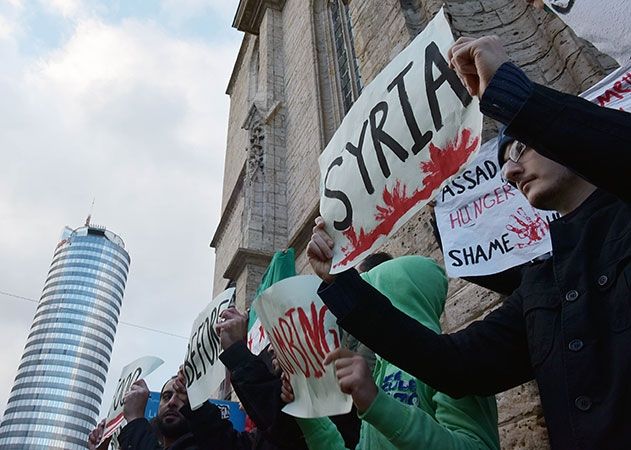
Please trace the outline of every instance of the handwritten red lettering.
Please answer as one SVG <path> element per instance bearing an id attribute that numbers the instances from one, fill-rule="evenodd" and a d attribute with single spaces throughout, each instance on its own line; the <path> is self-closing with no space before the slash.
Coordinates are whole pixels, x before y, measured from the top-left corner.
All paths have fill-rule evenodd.
<path id="1" fill-rule="evenodd" d="M 631 71 L 622 76 L 613 84 L 611 88 L 606 89 L 604 93 L 598 96 L 596 100 L 600 106 L 605 106 L 609 103 L 615 98 L 619 100 L 624 99 L 626 93 L 631 92 Z"/>
<path id="2" fill-rule="evenodd" d="M 320 378 L 324 375 L 325 368 L 322 362 L 325 356 L 332 350 L 340 345 L 338 333 L 335 329 L 325 329 L 325 320 L 328 309 L 323 305 L 318 307 L 313 301 L 308 308 L 297 307 L 289 309 L 268 332 L 268 336 L 274 347 L 281 366 L 290 375 L 300 372 L 307 378 L 313 377 Z"/>
<path id="3" fill-rule="evenodd" d="M 463 206 L 454 212 L 450 212 L 450 223 L 452 229 L 471 226 L 484 212 L 504 202 L 508 201 L 509 197 L 515 196 L 515 191 L 510 185 L 506 184 L 496 188 L 492 192 L 486 193 L 481 197 L 476 199 L 472 202 Z"/>

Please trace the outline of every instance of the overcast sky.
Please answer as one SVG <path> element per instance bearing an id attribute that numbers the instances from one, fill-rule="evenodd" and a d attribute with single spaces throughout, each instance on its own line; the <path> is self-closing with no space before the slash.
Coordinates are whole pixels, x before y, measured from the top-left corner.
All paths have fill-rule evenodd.
<path id="1" fill-rule="evenodd" d="M 94 197 L 93 223 L 104 225 L 123 238 L 132 261 L 120 320 L 188 336 L 193 319 L 211 297 L 214 252 L 208 247 L 219 218 L 229 98 L 224 94 L 243 34 L 230 27 L 238 1 L 233 0 L 0 0 L 0 290 L 38 300 L 63 226 L 81 227 Z M 121 367 L 137 357 L 154 354 L 167 362 L 146 381 L 155 391 L 169 375 L 174 374 L 184 355 L 187 341 L 119 324 L 102 409 L 108 410 Z M 2 362 L 0 369 L 0 413 L 4 411 L 37 304 L 0 294 L 0 331 Z"/>

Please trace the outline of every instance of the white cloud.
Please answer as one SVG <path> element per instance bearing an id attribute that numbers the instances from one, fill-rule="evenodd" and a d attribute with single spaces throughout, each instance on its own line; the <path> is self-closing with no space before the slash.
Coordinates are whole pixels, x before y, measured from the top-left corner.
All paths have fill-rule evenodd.
<path id="1" fill-rule="evenodd" d="M 85 16 L 88 12 L 85 2 L 81 0 L 41 0 L 43 6 L 47 7 L 49 11 L 57 14 L 65 18 L 74 19 L 80 17 Z"/>
<path id="2" fill-rule="evenodd" d="M 26 0 L 6 0 L 6 3 L 14 8 L 18 9 L 22 9 L 24 5 L 24 1 Z"/>
<path id="3" fill-rule="evenodd" d="M 179 334 L 188 334 L 191 321 L 211 296 L 213 257 L 208 245 L 219 215 L 228 102 L 224 92 L 240 42 L 234 39 L 215 44 L 174 38 L 156 23 L 127 20 L 114 27 L 89 16 L 76 19 L 74 32 L 62 47 L 35 61 L 17 54 L 15 45 L 0 45 L 3 73 L 0 77 L 0 149 L 4 158 L 0 167 L 0 222 L 3 232 L 0 238 L 0 289 L 38 299 L 60 230 L 64 225 L 81 226 L 92 200 L 96 196 L 94 222 L 105 224 L 124 239 L 133 260 L 121 319 Z M 186 341 L 120 326 L 103 407 L 107 409 L 118 372 L 123 365 L 142 354 L 155 354 L 168 362 L 154 377 L 156 385 L 177 367 L 185 352 Z M 0 337 L 12 353 L 0 370 L 0 412 L 4 408 L 34 309 L 32 304 L 8 300 L 1 324 L 10 319 L 12 325 L 0 327 Z M 55 2 L 63 14 L 76 17 L 79 2 Z M 6 71 L 4 61 L 12 61 Z"/>
<path id="4" fill-rule="evenodd" d="M 227 0 L 223 1 L 215 0 L 162 0 L 161 5 L 161 9 L 163 13 L 174 21 L 179 22 L 187 20 L 206 12 L 210 12 L 217 16 L 217 21 L 230 25 L 238 6 L 238 1 L 234 0 Z"/>
<path id="5" fill-rule="evenodd" d="M 13 23 L 3 16 L 0 15 L 0 41 L 9 39 L 15 32 L 15 24 Z"/>
<path id="6" fill-rule="evenodd" d="M 0 8 L 0 45 L 14 45 L 16 37 L 21 30 L 21 25 L 19 19 L 20 14 L 22 13 L 23 7 L 22 0 L 8 0 L 8 2 L 4 4 L 4 8 Z"/>

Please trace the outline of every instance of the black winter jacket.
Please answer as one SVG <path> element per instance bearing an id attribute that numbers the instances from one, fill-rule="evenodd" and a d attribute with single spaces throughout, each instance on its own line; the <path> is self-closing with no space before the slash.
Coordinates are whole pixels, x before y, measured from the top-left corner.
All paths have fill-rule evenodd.
<path id="1" fill-rule="evenodd" d="M 482 100 L 482 112 L 500 108 L 505 113 L 513 108 L 508 133 L 567 166 L 585 178 L 607 190 L 597 190 L 577 209 L 551 224 L 553 257 L 524 270 L 521 286 L 495 311 L 461 331 L 450 335 L 438 335 L 392 306 L 388 299 L 362 280 L 353 269 L 336 276 L 334 284 L 321 286 L 320 295 L 343 327 L 384 358 L 435 388 L 452 396 L 487 395 L 503 391 L 533 378 L 537 380 L 552 447 L 559 449 L 627 449 L 631 440 L 631 216 L 628 156 L 631 151 L 631 115 L 618 111 L 604 109 L 593 104 L 534 84 L 530 93 L 523 103 L 513 98 L 514 106 L 503 102 L 514 91 L 503 89 L 504 99 Z"/>
<path id="2" fill-rule="evenodd" d="M 181 437 L 171 446 L 167 449 L 164 448 L 157 435 L 154 429 L 148 420 L 144 418 L 139 418 L 130 422 L 124 426 L 118 438 L 119 443 L 121 450 L 198 450 L 195 440 L 192 433 L 188 433 Z"/>
<path id="3" fill-rule="evenodd" d="M 253 450 L 252 441 L 249 433 L 235 430 L 230 421 L 221 417 L 221 412 L 216 405 L 206 402 L 198 410 L 192 411 L 189 405 L 184 406 L 179 410 L 186 418 L 189 424 L 191 432 L 184 435 L 177 440 L 169 447 L 163 450 Z M 118 438 L 122 450 L 162 450 L 163 448 L 155 430 L 146 418 L 139 418 L 127 424 L 122 430 Z"/>
<path id="4" fill-rule="evenodd" d="M 237 342 L 223 352 L 220 356 L 221 360 L 231 372 L 231 383 L 245 410 L 257 427 L 253 450 L 307 450 L 303 435 L 294 418 L 285 414 L 281 410 L 284 405 L 280 398 L 281 388 L 281 382 L 280 377 L 272 373 L 263 358 L 264 354 L 256 356 L 250 352 L 244 342 Z M 355 448 L 359 439 L 360 422 L 355 412 L 331 417 L 344 440 L 347 448 Z"/>

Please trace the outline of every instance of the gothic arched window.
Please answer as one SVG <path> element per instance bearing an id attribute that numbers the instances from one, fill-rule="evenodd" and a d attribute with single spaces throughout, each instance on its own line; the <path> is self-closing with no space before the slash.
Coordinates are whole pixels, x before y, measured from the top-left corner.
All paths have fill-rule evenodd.
<path id="1" fill-rule="evenodd" d="M 341 92 L 344 111 L 346 114 L 363 89 L 355 52 L 353 35 L 351 22 L 347 3 L 343 0 L 329 0 L 329 13 L 331 22 L 336 64 L 336 70 L 339 80 L 339 84 Z"/>

